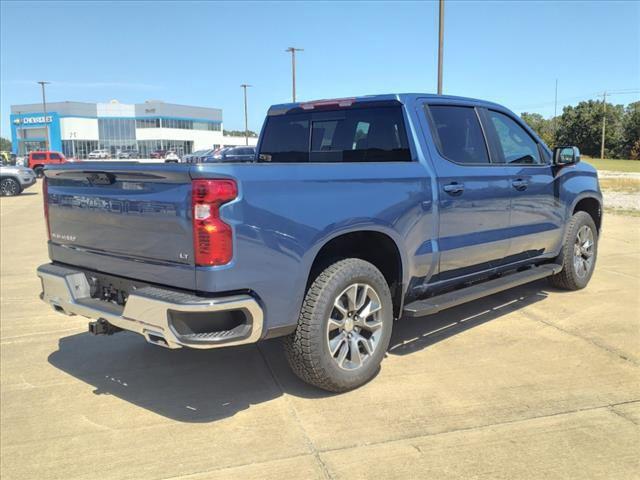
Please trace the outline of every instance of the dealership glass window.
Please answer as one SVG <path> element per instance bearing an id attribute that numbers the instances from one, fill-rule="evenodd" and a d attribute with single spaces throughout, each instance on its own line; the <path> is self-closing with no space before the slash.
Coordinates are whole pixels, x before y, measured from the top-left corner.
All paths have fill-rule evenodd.
<path id="1" fill-rule="evenodd" d="M 220 131 L 221 129 L 221 123 L 216 122 L 204 121 L 193 121 L 193 129 L 200 130 L 216 131 Z"/>
<path id="2" fill-rule="evenodd" d="M 136 123 L 135 119 L 123 118 L 103 118 L 98 119 L 99 139 L 99 148 L 110 150 L 110 153 L 114 155 L 121 151 L 130 149 L 136 145 L 136 140 L 135 131 Z"/>
<path id="3" fill-rule="evenodd" d="M 137 142 L 137 147 L 140 158 L 149 158 L 151 153 L 155 151 L 172 151 L 176 153 L 180 156 L 191 153 L 193 150 L 193 141 L 167 140 L 158 139 L 160 140 L 146 140 Z"/>
<path id="4" fill-rule="evenodd" d="M 18 130 L 18 134 L 20 138 L 25 139 L 42 139 L 46 138 L 47 134 L 47 127 L 42 127 L 40 128 L 23 128 Z"/>
<path id="5" fill-rule="evenodd" d="M 145 118 L 143 119 L 137 119 L 136 122 L 136 128 L 160 128 L 160 119 L 158 118 Z"/>
<path id="6" fill-rule="evenodd" d="M 37 141 L 19 140 L 18 153 L 21 155 L 27 155 L 33 151 L 41 151 L 46 149 L 46 145 L 44 141 Z"/>
<path id="7" fill-rule="evenodd" d="M 62 140 L 62 146 L 63 154 L 68 158 L 73 158 L 84 159 L 88 158 L 88 154 L 92 151 L 98 149 L 98 141 L 86 140 Z"/>

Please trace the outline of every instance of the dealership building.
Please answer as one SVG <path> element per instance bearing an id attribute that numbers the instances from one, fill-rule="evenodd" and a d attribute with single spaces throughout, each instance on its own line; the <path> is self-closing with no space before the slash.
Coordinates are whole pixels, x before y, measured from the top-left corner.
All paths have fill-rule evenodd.
<path id="1" fill-rule="evenodd" d="M 150 100 L 140 104 L 125 104 L 113 100 L 107 103 L 59 102 L 47 103 L 45 114 L 42 104 L 11 105 L 11 128 L 13 151 L 19 155 L 24 155 L 31 151 L 47 149 L 63 152 L 67 157 L 84 158 L 94 149 L 108 149 L 113 156 L 122 151 L 137 151 L 139 156 L 145 159 L 155 150 L 170 150 L 182 155 L 199 150 L 245 144 L 244 137 L 223 137 L 222 109 L 172 104 L 156 100 Z M 256 138 L 249 138 L 250 144 L 255 146 Z"/>

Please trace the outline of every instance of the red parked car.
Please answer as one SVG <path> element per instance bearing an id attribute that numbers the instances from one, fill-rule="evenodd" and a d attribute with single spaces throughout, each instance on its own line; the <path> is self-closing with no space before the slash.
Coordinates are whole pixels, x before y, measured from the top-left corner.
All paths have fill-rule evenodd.
<path id="1" fill-rule="evenodd" d="M 43 170 L 46 165 L 65 163 L 68 161 L 62 153 L 53 151 L 31 151 L 28 156 L 28 167 L 35 171 L 37 178 L 42 178 L 43 174 Z"/>

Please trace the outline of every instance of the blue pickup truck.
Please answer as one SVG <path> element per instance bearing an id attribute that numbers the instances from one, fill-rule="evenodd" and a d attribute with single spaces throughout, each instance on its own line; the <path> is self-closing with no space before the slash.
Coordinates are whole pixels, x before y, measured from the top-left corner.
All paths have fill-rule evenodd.
<path id="1" fill-rule="evenodd" d="M 530 128 L 508 109 L 490 102 L 457 97 L 422 94 L 398 94 L 276 105 L 269 109 L 253 162 L 187 165 L 181 164 L 81 163 L 47 167 L 43 196 L 51 263 L 38 267 L 43 289 L 41 298 L 59 312 L 89 317 L 89 332 L 108 335 L 125 329 L 142 335 L 148 342 L 167 348 L 214 348 L 253 343 L 273 337 L 284 337 L 284 349 L 293 371 L 306 382 L 338 393 L 360 386 L 375 375 L 387 350 L 394 321 L 404 316 L 420 317 L 547 276 L 556 287 L 572 290 L 584 288 L 593 273 L 602 221 L 602 198 L 595 169 L 580 161 L 576 147 L 561 147 L 551 151 Z"/>

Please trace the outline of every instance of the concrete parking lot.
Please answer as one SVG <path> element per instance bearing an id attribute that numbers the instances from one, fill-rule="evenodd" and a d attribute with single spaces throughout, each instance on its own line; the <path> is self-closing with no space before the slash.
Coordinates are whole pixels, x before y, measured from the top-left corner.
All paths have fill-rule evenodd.
<path id="1" fill-rule="evenodd" d="M 302 478 L 588 478 L 621 479 L 640 478 L 640 218 L 610 215 L 605 219 L 596 272 L 587 290 L 563 293 L 538 282 L 423 319 L 403 319 L 395 325 L 393 344 L 378 376 L 366 386 L 347 394 L 331 395 L 308 387 L 290 373 L 277 340 L 254 346 L 207 351 L 170 351 L 147 344 L 142 337 L 127 333 L 95 338 L 86 333 L 86 319 L 58 315 L 37 299 L 41 288 L 34 269 L 47 259 L 39 184 L 20 197 L 0 199 L 1 231 L 1 479 L 90 478 L 262 478 L 273 479 Z"/>

